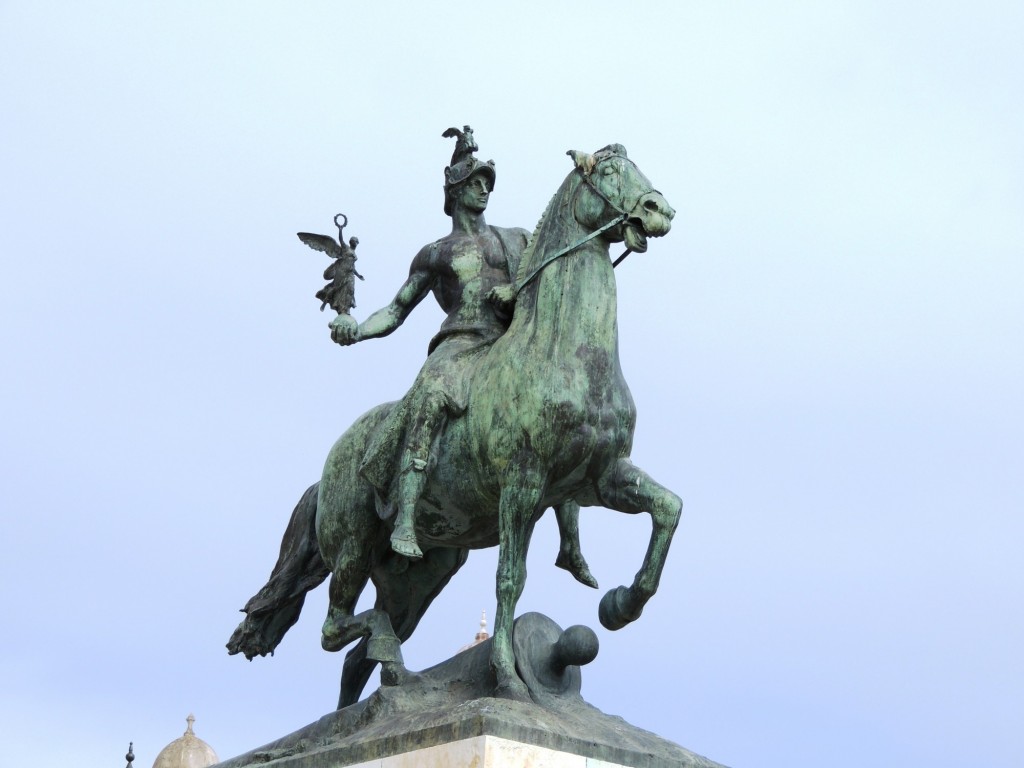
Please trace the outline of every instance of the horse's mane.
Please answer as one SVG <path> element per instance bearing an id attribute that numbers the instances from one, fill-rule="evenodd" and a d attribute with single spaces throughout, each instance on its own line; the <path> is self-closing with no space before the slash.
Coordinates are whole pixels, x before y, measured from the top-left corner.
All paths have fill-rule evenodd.
<path id="1" fill-rule="evenodd" d="M 571 214 L 559 217 L 557 214 L 560 209 L 571 205 L 574 193 L 580 182 L 579 174 L 574 171 L 569 174 L 556 191 L 542 214 L 529 240 L 526 248 L 520 260 L 515 280 L 515 287 L 523 288 L 523 283 L 543 261 L 547 254 L 568 243 L 569 237 L 581 227 Z"/>

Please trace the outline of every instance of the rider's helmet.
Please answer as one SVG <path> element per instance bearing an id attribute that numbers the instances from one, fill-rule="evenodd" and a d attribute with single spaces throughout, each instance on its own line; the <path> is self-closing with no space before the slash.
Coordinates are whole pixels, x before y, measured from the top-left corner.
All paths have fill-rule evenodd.
<path id="1" fill-rule="evenodd" d="M 474 175 L 481 173 L 488 177 L 490 187 L 493 191 L 496 178 L 494 162 L 490 160 L 485 163 L 481 161 L 473 155 L 478 149 L 471 127 L 466 124 L 461 131 L 456 128 L 450 128 L 443 133 L 444 138 L 457 137 L 457 142 L 450 165 L 444 169 L 445 181 L 444 187 L 445 193 L 444 210 L 447 216 L 451 216 L 454 194 L 457 189 Z"/>

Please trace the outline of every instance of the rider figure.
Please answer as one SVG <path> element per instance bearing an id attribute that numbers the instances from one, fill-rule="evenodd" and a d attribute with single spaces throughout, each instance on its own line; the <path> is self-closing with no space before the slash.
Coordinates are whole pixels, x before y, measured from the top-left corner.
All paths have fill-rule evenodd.
<path id="1" fill-rule="evenodd" d="M 361 474 L 372 483 L 390 512 L 396 514 L 391 541 L 393 550 L 410 558 L 423 557 L 415 534 L 415 513 L 432 462 L 434 445 L 448 419 L 461 414 L 467 405 L 469 364 L 507 330 L 510 316 L 488 297 L 493 288 L 509 284 L 530 233 L 522 229 L 504 229 L 488 226 L 483 215 L 496 179 L 493 161 L 484 163 L 472 155 L 478 149 L 469 126 L 462 131 L 450 129 L 444 135 L 459 137 L 450 167 L 445 168 L 445 213 L 452 218 L 452 233 L 422 248 L 413 260 L 408 277 L 392 302 L 357 325 L 349 316 L 341 315 L 331 323 L 332 339 L 342 345 L 390 334 L 403 323 L 413 309 L 432 291 L 447 317 L 430 345 L 428 358 L 410 391 L 380 428 L 361 466 Z"/>
<path id="2" fill-rule="evenodd" d="M 471 365 L 506 331 L 512 315 L 497 289 L 511 285 L 530 234 L 525 229 L 492 227 L 483 218 L 495 180 L 494 161 L 482 162 L 473 154 L 478 148 L 469 125 L 462 130 L 450 129 L 443 136 L 458 138 L 450 166 L 445 169 L 445 213 L 452 218 L 452 233 L 422 248 L 411 263 L 409 276 L 392 301 L 358 325 L 350 315 L 340 315 L 330 324 L 333 341 L 345 345 L 390 334 L 403 323 L 413 309 L 432 291 L 447 317 L 430 344 L 428 357 L 409 392 L 391 411 L 375 433 L 360 468 L 360 474 L 374 486 L 383 517 L 395 516 L 390 545 L 395 552 L 415 560 L 423 556 L 416 537 L 416 507 L 425 489 L 430 469 L 436 459 L 435 445 L 448 420 L 463 414 L 467 404 Z M 557 511 L 563 540 L 558 563 L 586 584 L 593 582 L 579 549 L 574 502 Z"/>

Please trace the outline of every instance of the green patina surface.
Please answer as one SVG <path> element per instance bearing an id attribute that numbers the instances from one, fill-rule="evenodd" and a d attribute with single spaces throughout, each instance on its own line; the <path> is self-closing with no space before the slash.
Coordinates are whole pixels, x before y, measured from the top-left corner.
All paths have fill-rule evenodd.
<path id="1" fill-rule="evenodd" d="M 444 134 L 456 139 L 456 150 L 445 172 L 445 212 L 452 217 L 451 233 L 421 248 L 393 301 L 360 323 L 344 312 L 331 322 L 332 339 L 343 346 L 391 334 L 430 293 L 447 315 L 415 382 L 404 400 L 376 408 L 356 421 L 331 449 L 319 485 L 304 496 L 292 517 L 277 567 L 269 583 L 246 607 L 247 617 L 228 645 L 250 657 L 271 651 L 297 616 L 304 592 L 330 574 L 330 607 L 323 629 L 323 646 L 332 652 L 357 642 L 345 663 L 340 704 L 354 703 L 375 665 L 382 662 L 385 685 L 407 680 L 399 649 L 440 590 L 464 562 L 469 549 L 500 546 L 491 660 L 497 695 L 528 702 L 530 693 L 516 672 L 511 643 L 512 620 L 525 580 L 525 556 L 534 524 L 547 508 L 555 507 L 562 538 L 558 562 L 584 583 L 597 586 L 578 547 L 578 507 L 599 505 L 627 513 L 649 512 L 653 525 L 649 548 L 632 584 L 611 589 L 601 602 L 600 621 L 614 630 L 636 619 L 656 590 L 681 509 L 680 499 L 629 461 L 637 412 L 619 364 L 615 280 L 608 246 L 622 240 L 630 251 L 645 252 L 648 238 L 667 234 L 674 211 L 617 143 L 591 154 L 572 151 L 572 170 L 552 198 L 534 232 L 489 226 L 483 217 L 496 178 L 494 164 L 476 159 L 477 144 L 469 127 Z M 369 577 L 377 589 L 376 608 L 354 615 L 355 604 Z"/>
<path id="2" fill-rule="evenodd" d="M 572 629 L 563 632 L 551 620 L 538 614 L 527 614 L 516 621 L 514 631 L 517 662 L 537 700 L 529 703 L 492 698 L 489 689 L 494 682 L 488 659 L 492 641 L 485 642 L 415 676 L 402 686 L 383 687 L 361 703 L 331 714 L 295 732 L 221 764 L 222 768 L 267 765 L 277 768 L 328 768 L 361 763 L 486 735 L 635 768 L 719 768 L 723 767 L 678 745 L 594 708 L 580 697 L 580 668 L 554 665 L 557 640 L 574 634 Z M 586 664 L 589 654 L 568 660 Z"/>

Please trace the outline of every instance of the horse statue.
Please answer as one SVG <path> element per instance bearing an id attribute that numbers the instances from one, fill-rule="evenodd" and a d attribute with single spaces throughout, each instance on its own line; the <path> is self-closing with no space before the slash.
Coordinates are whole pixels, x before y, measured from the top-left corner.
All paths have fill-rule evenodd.
<path id="1" fill-rule="evenodd" d="M 373 488 L 357 472 L 369 441 L 393 403 L 381 405 L 360 417 L 331 447 L 320 482 L 306 492 L 293 513 L 271 581 L 243 609 L 247 616 L 228 643 L 229 652 L 252 656 L 271 652 L 298 616 L 306 593 L 330 575 L 329 609 L 322 633 L 323 648 L 334 652 L 358 640 L 344 663 L 339 708 L 356 702 L 377 663 L 382 664 L 381 683 L 394 686 L 409 678 L 399 650 L 431 603 L 466 560 L 469 550 L 499 545 L 491 666 L 499 696 L 529 701 L 528 689 L 516 672 L 512 643 L 514 611 L 525 584 L 527 550 L 535 524 L 547 508 L 577 504 L 651 515 L 653 528 L 645 558 L 631 585 L 612 588 L 600 601 L 599 619 L 607 629 L 618 629 L 635 620 L 656 591 L 682 507 L 682 500 L 629 461 L 637 412 L 619 364 L 615 281 L 609 246 L 623 240 L 630 252 L 645 252 L 648 238 L 667 234 L 674 211 L 617 143 L 591 154 L 569 151 L 575 165 L 549 203 L 523 255 L 509 293 L 516 303 L 509 330 L 486 351 L 474 370 L 467 413 L 451 421 L 442 436 L 417 518 L 417 535 L 425 555 L 417 561 L 393 553 L 389 545 L 390 525 L 378 515 Z M 375 607 L 355 615 L 356 602 L 370 579 L 376 588 Z"/>

